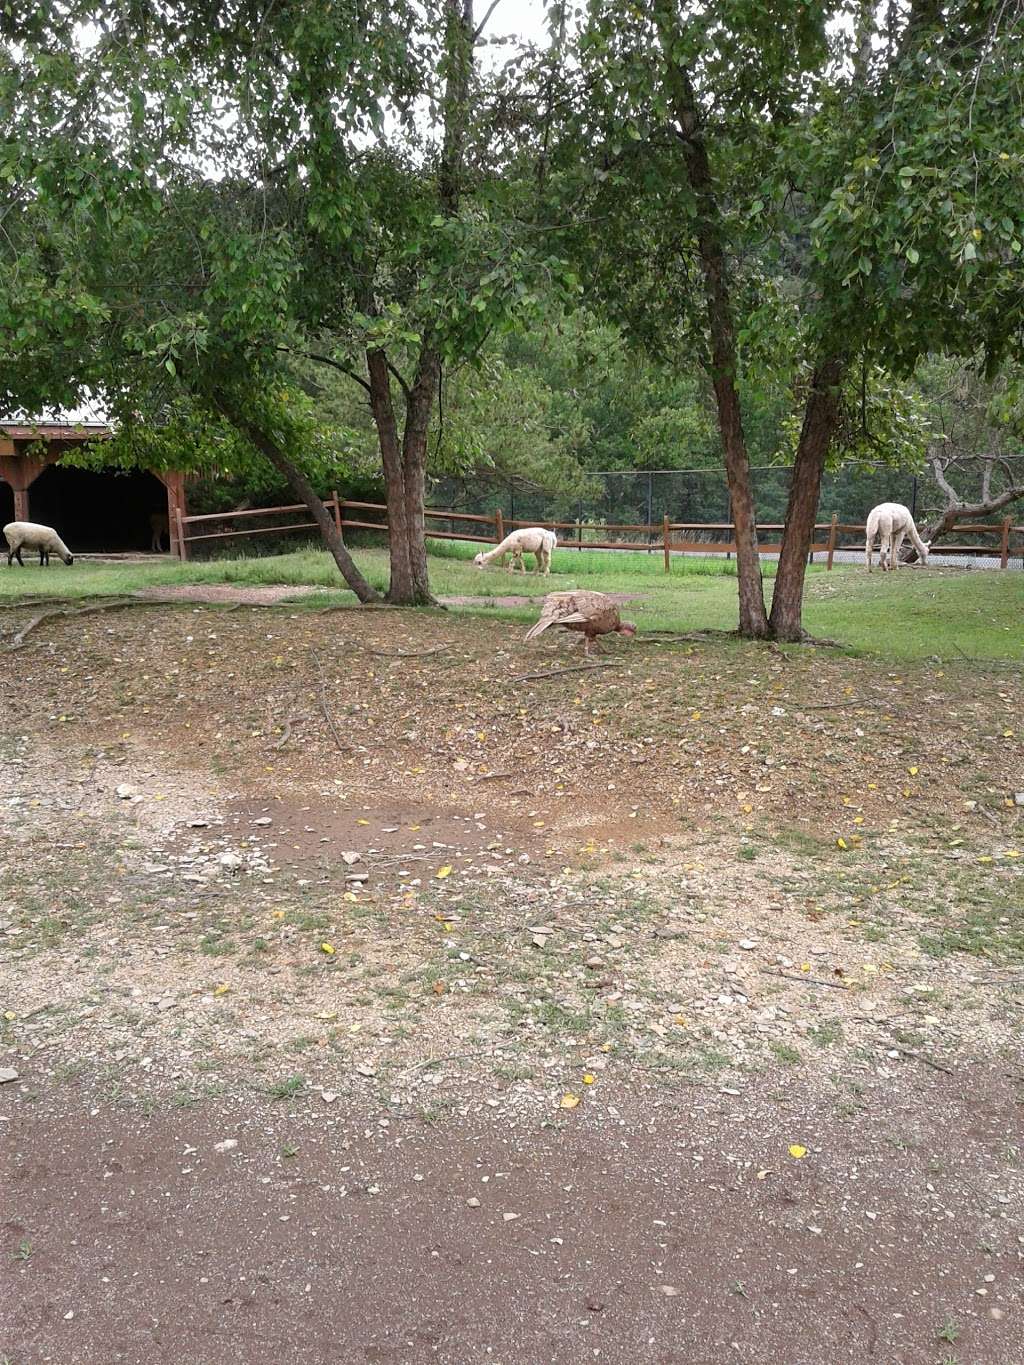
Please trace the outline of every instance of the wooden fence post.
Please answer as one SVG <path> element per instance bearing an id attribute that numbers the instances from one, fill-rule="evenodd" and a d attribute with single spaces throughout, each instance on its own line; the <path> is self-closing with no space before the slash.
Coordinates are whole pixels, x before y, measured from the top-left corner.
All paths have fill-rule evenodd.
<path id="1" fill-rule="evenodd" d="M 496 543 L 500 543 L 505 539 L 504 524 L 504 520 L 502 511 L 499 507 L 495 513 L 495 525 Z"/>
<path id="2" fill-rule="evenodd" d="M 188 559 L 189 551 L 186 543 L 185 536 L 184 520 L 182 516 L 180 504 L 175 503 L 175 520 L 179 562 L 186 562 Z"/>
<path id="3" fill-rule="evenodd" d="M 832 570 L 833 566 L 834 553 L 836 548 L 837 536 L 837 524 L 838 520 L 837 513 L 833 513 L 831 521 L 828 544 L 827 559 L 827 570 Z"/>
<path id="4" fill-rule="evenodd" d="M 668 516 L 666 513 L 663 517 L 663 536 L 664 558 L 664 565 L 666 574 L 670 574 L 670 525 Z"/>
<path id="5" fill-rule="evenodd" d="M 341 506 L 337 489 L 333 490 L 333 504 L 334 518 L 339 537 L 343 537 Z"/>
<path id="6" fill-rule="evenodd" d="M 1009 536 L 1011 521 L 1009 516 L 1004 519 L 1001 529 L 1000 568 L 1005 570 L 1008 566 L 1009 550 Z"/>

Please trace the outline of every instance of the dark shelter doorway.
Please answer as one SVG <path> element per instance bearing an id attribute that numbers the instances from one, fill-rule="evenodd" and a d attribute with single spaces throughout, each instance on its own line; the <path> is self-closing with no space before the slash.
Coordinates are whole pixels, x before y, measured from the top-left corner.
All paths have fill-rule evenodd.
<path id="1" fill-rule="evenodd" d="M 91 471 L 51 463 L 29 488 L 30 519 L 55 528 L 74 555 L 83 552 L 136 552 L 150 550 L 153 531 L 150 518 L 153 513 L 167 514 L 167 489 L 159 479 L 147 472 Z"/>
<path id="2" fill-rule="evenodd" d="M 13 488 L 8 484 L 0 479 L 0 528 L 15 519 L 14 500 Z M 0 535 L 0 549 L 3 548 L 4 543 Z"/>

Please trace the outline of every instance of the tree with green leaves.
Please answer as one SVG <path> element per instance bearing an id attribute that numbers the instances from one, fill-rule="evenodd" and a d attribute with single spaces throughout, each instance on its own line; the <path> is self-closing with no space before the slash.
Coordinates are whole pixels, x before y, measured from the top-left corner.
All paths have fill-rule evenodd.
<path id="1" fill-rule="evenodd" d="M 1022 315 L 1020 175 L 1024 154 L 1017 96 L 1017 54 L 1024 31 L 1020 6 L 979 0 L 912 0 L 879 10 L 872 4 L 807 6 L 802 0 L 718 0 L 696 7 L 660 0 L 649 6 L 596 2 L 557 10 L 558 32 L 569 29 L 574 59 L 558 69 L 559 97 L 551 100 L 552 67 L 537 81 L 536 138 L 561 147 L 548 180 L 548 213 L 572 203 L 576 245 L 594 292 L 637 339 L 682 363 L 704 365 L 714 389 L 720 437 L 736 526 L 741 634 L 799 640 L 804 576 L 826 460 L 842 421 L 844 389 L 865 366 L 904 376 L 932 348 L 977 358 L 991 371 L 1020 348 Z M 769 372 L 804 396 L 782 548 L 770 614 L 765 605 L 744 421 L 746 393 Z"/>
<path id="2" fill-rule="evenodd" d="M 515 325 L 537 307 L 536 283 L 556 292 L 562 279 L 557 260 L 542 256 L 509 209 L 510 192 L 490 161 L 487 132 L 479 123 L 480 76 L 473 57 L 481 35 L 468 0 L 426 7 L 403 3 L 373 13 L 351 0 L 299 0 L 261 12 L 247 0 L 213 5 L 192 0 L 153 6 L 98 2 L 61 12 L 65 20 L 4 49 L 3 91 L 20 109 L 0 158 L 0 178 L 14 186 L 7 220 L 11 270 L 0 297 L 8 407 L 49 405 L 92 387 L 122 421 L 155 421 L 189 403 L 210 423 L 226 422 L 279 471 L 314 516 L 345 577 L 364 601 L 376 596 L 357 572 L 308 476 L 317 368 L 359 385 L 375 425 L 388 502 L 392 603 L 429 601 L 423 510 L 428 437 L 446 368 L 472 359 L 490 334 Z M 73 21 L 88 16 L 95 27 L 85 34 Z"/>

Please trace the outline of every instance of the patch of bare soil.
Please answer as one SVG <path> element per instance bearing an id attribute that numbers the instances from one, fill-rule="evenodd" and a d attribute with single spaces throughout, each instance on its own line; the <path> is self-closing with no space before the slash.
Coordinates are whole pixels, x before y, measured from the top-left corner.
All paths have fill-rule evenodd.
<path id="1" fill-rule="evenodd" d="M 406 1362 L 655 1362 L 659 1365 L 859 1365 L 874 1360 L 911 1365 L 1008 1365 L 1019 1360 L 1022 1328 L 1019 1274 L 1022 1179 L 1018 1143 L 1019 1108 L 1000 1071 L 978 1067 L 962 1083 L 937 1074 L 865 1085 L 844 1114 L 830 1086 L 762 1083 L 742 1095 L 701 1092 L 565 1111 L 543 1124 L 494 1112 L 476 1095 L 442 1126 L 420 1122 L 371 1094 L 349 1107 L 293 1092 L 278 1100 L 239 1096 L 149 1113 L 128 1097 L 42 1083 L 30 1068 L 23 1084 L 0 1092 L 0 1351 L 9 1361 L 89 1365 L 253 1365 Z"/>
<path id="2" fill-rule="evenodd" d="M 1024 1063 L 1024 923 L 1019 670 L 927 663 L 894 671 L 818 650 L 788 656 L 723 641 L 615 644 L 615 667 L 522 680 L 578 656 L 564 639 L 526 648 L 508 623 L 423 614 L 150 607 L 43 621 L 12 659 L 0 705 L 0 1158 L 6 1163 L 0 1277 L 0 1359 L 78 1361 L 556 1360 L 813 1362 L 1016 1361 L 1020 1305 L 1006 1284 L 1021 1216 L 1020 1100 Z M 4 613 L 12 635 L 32 613 Z"/>
<path id="3" fill-rule="evenodd" d="M 187 602 L 260 606 L 275 605 L 313 595 L 323 590 L 311 586 L 297 585 L 255 585 L 243 586 L 232 584 L 194 584 L 157 586 L 137 590 L 133 595 L 143 600 L 159 602 Z"/>

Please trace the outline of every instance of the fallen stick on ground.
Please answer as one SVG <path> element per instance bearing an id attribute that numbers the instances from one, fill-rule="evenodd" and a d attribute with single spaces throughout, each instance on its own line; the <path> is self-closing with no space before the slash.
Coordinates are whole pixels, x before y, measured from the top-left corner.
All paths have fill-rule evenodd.
<path id="1" fill-rule="evenodd" d="M 900 1055 L 923 1063 L 931 1068 L 951 1076 L 955 1074 L 953 1069 L 937 1061 L 926 1054 L 910 1050 L 894 1044 L 894 1048 Z"/>
<path id="2" fill-rule="evenodd" d="M 362 651 L 376 657 L 395 659 L 409 659 L 429 657 L 445 651 L 447 646 L 441 645 L 424 651 L 395 652 L 378 650 L 363 646 Z"/>
<path id="3" fill-rule="evenodd" d="M 343 753 L 348 751 L 341 739 L 327 702 L 326 693 L 326 677 L 322 663 L 316 651 L 311 651 L 312 657 L 317 667 L 319 675 L 319 689 L 318 689 L 320 708 L 338 750 Z"/>
<path id="4" fill-rule="evenodd" d="M 762 967 L 761 972 L 775 977 L 799 982 L 808 985 L 817 985 L 829 988 L 844 990 L 849 990 L 849 984 L 845 982 L 834 982 L 801 974 L 789 973 L 779 970 Z"/>
<path id="5" fill-rule="evenodd" d="M 127 607 L 150 605 L 140 599 L 124 598 L 71 610 L 61 608 L 39 613 L 30 619 L 23 628 L 12 637 L 11 641 L 4 646 L 5 651 L 9 652 L 20 648 L 29 634 L 45 620 L 57 617 L 78 617 L 82 615 Z"/>
<path id="6" fill-rule="evenodd" d="M 548 671 L 528 673 L 511 679 L 513 683 L 530 680 L 542 680 L 570 673 L 574 673 L 582 671 L 594 671 L 604 668 L 621 666 L 622 661 L 610 661 L 569 666 Z"/>

